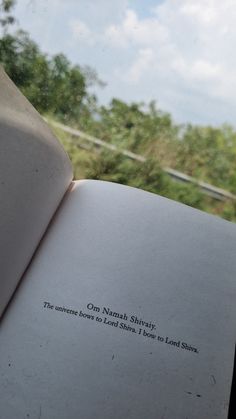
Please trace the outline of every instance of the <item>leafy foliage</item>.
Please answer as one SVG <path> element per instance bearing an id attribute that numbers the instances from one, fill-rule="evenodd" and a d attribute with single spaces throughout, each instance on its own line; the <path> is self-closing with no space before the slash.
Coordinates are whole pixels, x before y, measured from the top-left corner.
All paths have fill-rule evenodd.
<path id="1" fill-rule="evenodd" d="M 51 113 L 65 121 L 72 121 L 76 120 L 84 114 L 90 117 L 90 106 L 96 100 L 88 94 L 86 76 L 78 65 L 73 66 L 62 53 L 49 58 L 46 54 L 41 53 L 36 43 L 32 41 L 27 33 L 23 31 L 18 31 L 15 35 L 5 34 L 0 40 L 0 61 L 4 66 L 7 73 L 37 109 L 41 112 Z M 97 82 L 96 76 L 94 74 L 94 82 Z"/>
<path id="2" fill-rule="evenodd" d="M 101 153 L 99 157 L 94 159 L 86 171 L 86 177 L 97 179 L 108 180 L 128 185 L 146 190 L 150 192 L 159 194 L 182 202 L 188 205 L 201 209 L 203 208 L 204 197 L 195 186 L 195 188 L 191 185 L 177 184 L 170 179 L 168 175 L 164 173 L 157 161 L 150 158 L 144 163 L 137 162 L 129 159 L 124 158 L 121 154 L 115 154 L 111 157 L 109 152 Z"/>
<path id="3" fill-rule="evenodd" d="M 229 220 L 236 220 L 236 201 L 231 201 L 223 202 L 215 200 L 201 193 L 197 185 L 191 184 L 182 184 L 174 181 L 164 172 L 156 159 L 151 157 L 144 163 L 138 162 L 125 157 L 120 153 L 116 153 L 108 151 L 101 152 L 100 150 L 90 146 L 82 141 L 68 135 L 57 128 L 54 133 L 60 138 L 72 161 L 74 169 L 74 174 L 76 179 L 87 178 L 98 179 L 120 183 L 139 188 L 162 195 L 168 198 L 176 200 L 185 204 L 223 217 Z"/>
<path id="4" fill-rule="evenodd" d="M 1 0 L 0 5 L 0 25 L 4 28 L 6 29 L 8 26 L 9 25 L 13 24 L 15 20 L 13 16 L 11 14 L 12 8 L 13 8 L 15 4 L 15 0 Z"/>

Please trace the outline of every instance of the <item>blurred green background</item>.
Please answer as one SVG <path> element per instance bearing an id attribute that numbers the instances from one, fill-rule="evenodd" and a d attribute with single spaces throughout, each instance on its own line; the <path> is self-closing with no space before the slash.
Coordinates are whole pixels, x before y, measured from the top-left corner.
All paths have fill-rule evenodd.
<path id="1" fill-rule="evenodd" d="M 190 124 L 176 124 L 171 115 L 158 108 L 154 102 L 148 104 L 140 103 L 127 104 L 115 98 L 106 106 L 101 106 L 92 92 L 93 86 L 102 86 L 104 82 L 100 80 L 95 70 L 78 65 L 74 65 L 62 54 L 51 56 L 42 52 L 37 45 L 24 30 L 11 31 L 14 20 L 14 0 L 0 0 L 0 61 L 10 77 L 42 115 L 50 121 L 57 121 L 96 137 L 108 144 L 115 146 L 113 150 L 92 143 L 81 137 L 75 136 L 52 124 L 52 128 L 66 149 L 73 163 L 75 179 L 85 178 L 102 179 L 122 183 L 150 191 L 184 203 L 191 206 L 220 216 L 229 220 L 236 221 L 236 201 L 233 197 L 223 200 L 215 199 L 203 193 L 197 182 L 203 181 L 234 194 L 236 190 L 236 131 L 228 124 L 220 127 L 208 126 L 198 126 Z M 179 183 L 173 180 L 164 169 L 171 168 L 195 178 L 196 182 Z M 143 161 L 136 160 L 122 154 L 121 150 L 127 150 L 144 157 Z"/>

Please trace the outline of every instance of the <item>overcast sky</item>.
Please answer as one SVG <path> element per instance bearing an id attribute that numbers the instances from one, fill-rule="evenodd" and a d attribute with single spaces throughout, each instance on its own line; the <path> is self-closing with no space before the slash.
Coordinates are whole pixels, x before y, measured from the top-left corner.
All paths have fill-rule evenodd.
<path id="1" fill-rule="evenodd" d="M 155 100 L 160 108 L 171 113 L 176 122 L 188 122 L 217 125 L 226 122 L 236 125 L 236 0 L 230 0 L 71 0 L 18 0 L 15 13 L 19 26 L 28 31 L 44 52 L 51 54 L 62 52 L 74 63 L 91 66 L 96 70 L 100 78 L 107 83 L 106 88 L 95 91 L 101 103 L 108 103 L 113 96 L 129 102 Z"/>

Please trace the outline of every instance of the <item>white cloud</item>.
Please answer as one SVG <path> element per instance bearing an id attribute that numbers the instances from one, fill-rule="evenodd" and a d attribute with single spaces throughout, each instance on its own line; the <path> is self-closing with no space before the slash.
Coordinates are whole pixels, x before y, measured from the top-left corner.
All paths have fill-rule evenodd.
<path id="1" fill-rule="evenodd" d="M 180 9 L 180 13 L 182 13 L 187 16 L 195 20 L 197 19 L 201 24 L 205 24 L 208 25 L 213 23 L 216 22 L 218 15 L 217 10 L 215 6 L 214 1 L 208 1 L 210 0 L 197 2 L 195 1 L 190 0 L 187 2 L 183 2 L 183 4 L 181 8 Z"/>
<path id="2" fill-rule="evenodd" d="M 146 76 L 146 74 L 150 67 L 154 61 L 154 56 L 153 52 L 151 48 L 144 48 L 146 49 L 141 49 L 138 51 L 138 55 L 136 59 L 132 65 L 131 66 L 127 73 L 122 76 L 124 80 L 132 83 L 133 84 L 137 84 L 143 76 Z"/>
<path id="3" fill-rule="evenodd" d="M 176 59 L 178 60 L 173 60 L 172 65 L 173 68 L 176 72 L 180 76 L 187 81 L 194 82 L 194 81 L 211 83 L 216 82 L 223 76 L 224 72 L 222 67 L 218 64 L 213 64 L 206 60 L 198 59 L 189 64 L 182 58 Z"/>
<path id="4" fill-rule="evenodd" d="M 164 26 L 155 18 L 149 18 L 142 20 L 139 19 L 136 13 L 132 10 L 128 9 L 125 14 L 123 22 L 119 25 L 110 24 L 105 31 L 105 35 L 110 43 L 116 46 L 121 47 L 125 47 L 130 46 L 130 44 L 145 46 L 149 46 L 156 43 L 162 41 L 164 43 L 168 36 L 168 29 Z"/>
<path id="5" fill-rule="evenodd" d="M 94 35 L 90 29 L 87 24 L 82 21 L 78 19 L 73 19 L 69 24 L 71 30 L 73 35 L 74 39 L 84 43 L 87 43 L 91 45 L 94 44 L 94 43 L 96 39 Z"/>
<path id="6" fill-rule="evenodd" d="M 126 49 L 132 49 L 134 57 L 127 65 L 126 74 L 120 77 L 128 83 L 137 83 L 141 78 L 147 84 L 153 81 L 155 77 L 159 84 L 165 74 L 166 84 L 175 84 L 175 89 L 193 89 L 201 95 L 232 101 L 236 102 L 236 76 L 233 75 L 236 62 L 236 55 L 234 51 L 234 46 L 236 42 L 236 33 L 234 29 L 236 22 L 236 1 L 228 0 L 221 2 L 214 0 L 177 0 L 167 0 L 155 8 L 151 17 L 139 18 L 134 10 L 128 9 L 121 23 L 107 27 L 105 33 L 113 48 Z M 117 70 L 116 74 L 122 72 Z M 191 101 L 194 103 L 194 96 Z M 122 63 L 123 72 L 124 67 Z"/>
<path id="7" fill-rule="evenodd" d="M 128 0 L 113 2 L 109 0 L 80 0 L 82 1 L 70 0 L 34 1 L 35 7 L 30 13 L 27 0 L 21 0 L 17 5 L 22 26 L 29 30 L 45 51 L 54 53 L 61 49 L 73 62 L 91 65 L 108 84 L 102 93 L 98 93 L 104 102 L 115 96 L 125 100 L 149 101 L 156 98 L 160 106 L 171 112 L 179 121 L 211 122 L 236 121 L 236 55 L 235 51 L 236 39 L 236 0 L 165 0 L 160 2 L 152 0 L 147 2 Z M 137 4 L 143 4 L 138 10 Z M 155 7 L 150 11 L 151 3 Z"/>

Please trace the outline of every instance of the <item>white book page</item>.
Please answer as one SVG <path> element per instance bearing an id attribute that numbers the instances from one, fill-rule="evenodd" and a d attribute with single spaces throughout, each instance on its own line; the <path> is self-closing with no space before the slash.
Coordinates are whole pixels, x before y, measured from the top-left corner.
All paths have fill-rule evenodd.
<path id="1" fill-rule="evenodd" d="M 84 419 L 154 419 L 158 418 L 173 419 L 226 419 L 227 415 L 233 366 L 236 310 L 235 301 L 235 275 L 236 269 L 235 246 L 236 230 L 234 225 L 164 198 L 138 190 L 106 182 L 85 181 L 75 183 L 54 220 L 0 325 L 0 385 L 1 413 L 5 419 L 17 418 Z"/>
<path id="2" fill-rule="evenodd" d="M 68 157 L 41 117 L 0 68 L 0 317 L 15 289 L 53 215 L 56 210 L 72 179 L 71 166 Z"/>

